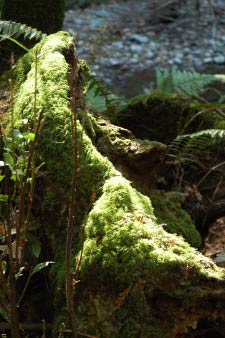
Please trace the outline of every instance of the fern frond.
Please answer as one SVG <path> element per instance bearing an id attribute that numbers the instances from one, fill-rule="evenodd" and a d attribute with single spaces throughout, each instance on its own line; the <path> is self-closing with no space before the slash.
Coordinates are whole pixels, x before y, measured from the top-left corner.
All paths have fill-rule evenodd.
<path id="1" fill-rule="evenodd" d="M 174 91 L 174 89 L 172 77 L 172 73 L 168 70 L 163 71 L 163 72 L 159 70 L 156 70 L 156 81 L 157 89 L 167 92 L 169 92 L 169 93 Z"/>
<path id="2" fill-rule="evenodd" d="M 156 72 L 156 79 L 157 89 L 159 89 L 168 92 L 177 92 L 184 96 L 193 96 L 197 95 L 200 90 L 211 83 L 219 78 L 217 74 L 217 79 L 214 75 L 206 74 L 202 74 L 195 72 L 184 71 L 174 70 L 170 71 L 166 70 L 162 72 L 158 70 Z"/>
<path id="3" fill-rule="evenodd" d="M 192 96 L 197 95 L 200 90 L 214 81 L 215 81 L 215 77 L 213 75 L 207 74 L 202 74 L 195 72 L 181 71 L 177 71 L 173 70 L 172 73 L 172 78 L 175 91 L 185 96 Z"/>
<path id="4" fill-rule="evenodd" d="M 33 28 L 24 24 L 19 23 L 11 21 L 6 21 L 0 20 L 0 41 L 3 40 L 11 38 L 17 39 L 23 37 L 21 38 L 38 41 L 42 39 L 47 35 L 39 31 L 35 28 Z"/>
<path id="5" fill-rule="evenodd" d="M 203 130 L 195 133 L 178 136 L 168 147 L 168 152 L 167 156 L 171 158 L 178 163 L 191 162 L 198 162 L 200 158 L 205 158 L 207 161 L 207 155 L 211 154 L 209 157 L 212 158 L 212 154 L 213 152 L 215 156 L 221 152 L 221 155 L 224 151 L 225 139 L 225 130 L 219 129 L 206 129 L 208 130 Z"/>
<path id="6" fill-rule="evenodd" d="M 91 74 L 89 74 L 89 79 L 84 95 L 85 93 L 86 102 L 89 107 L 94 111 L 99 112 L 97 113 L 102 113 L 106 111 L 114 110 L 114 108 L 119 107 L 121 108 L 125 103 L 125 99 L 121 97 L 119 97 L 108 91 L 103 81 L 98 79 L 95 75 Z"/>

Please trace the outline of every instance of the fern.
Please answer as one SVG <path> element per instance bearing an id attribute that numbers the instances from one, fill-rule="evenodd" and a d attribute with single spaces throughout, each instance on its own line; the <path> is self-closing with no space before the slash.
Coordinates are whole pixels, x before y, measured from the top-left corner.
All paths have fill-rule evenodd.
<path id="1" fill-rule="evenodd" d="M 117 97 L 117 96 L 108 91 L 105 85 L 102 80 L 100 80 L 94 75 L 90 73 L 89 72 L 88 80 L 89 80 L 85 91 L 85 95 L 86 103 L 88 106 L 90 108 L 94 111 L 100 113 L 106 112 L 107 111 L 109 113 L 119 107 L 121 108 L 125 104 L 125 100 L 121 97 Z"/>
<path id="2" fill-rule="evenodd" d="M 173 92 L 174 90 L 173 82 L 172 77 L 172 72 L 171 72 L 168 70 L 166 70 L 162 72 L 160 70 L 156 70 L 156 83 L 157 89 L 162 90 L 166 92 Z"/>
<path id="3" fill-rule="evenodd" d="M 214 81 L 219 78 L 218 74 L 216 79 L 216 76 L 208 74 L 201 74 L 196 72 L 182 71 L 177 70 L 167 71 L 167 70 L 162 72 L 158 70 L 156 72 L 156 84 L 158 89 L 168 92 L 177 92 L 184 96 L 193 96 L 197 95 L 200 90 Z"/>
<path id="4" fill-rule="evenodd" d="M 168 150 L 167 156 L 171 159 L 178 164 L 179 163 L 194 162 L 198 164 L 200 159 L 203 158 L 205 159 L 203 160 L 212 159 L 212 153 L 214 159 L 216 159 L 216 155 L 224 152 L 225 138 L 225 130 L 219 129 L 210 129 L 206 130 L 203 130 L 195 133 L 179 136 L 169 145 Z"/>
<path id="5" fill-rule="evenodd" d="M 47 35 L 39 31 L 35 28 L 33 28 L 24 24 L 19 23 L 11 21 L 4 21 L 0 20 L 0 41 L 7 39 L 11 39 L 9 40 L 21 38 L 32 40 L 34 39 L 38 41 L 42 39 Z"/>

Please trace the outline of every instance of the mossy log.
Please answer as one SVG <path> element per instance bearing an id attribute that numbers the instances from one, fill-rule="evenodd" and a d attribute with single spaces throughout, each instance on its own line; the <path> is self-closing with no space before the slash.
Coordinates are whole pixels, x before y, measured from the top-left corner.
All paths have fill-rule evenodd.
<path id="1" fill-rule="evenodd" d="M 167 148 L 165 144 L 155 141 L 143 140 L 135 138 L 131 131 L 112 124 L 107 120 L 100 117 L 94 117 L 89 114 L 84 124 L 84 128 L 91 139 L 93 143 L 102 154 L 108 157 L 115 167 L 128 179 L 132 180 L 137 186 L 142 187 L 146 192 L 150 189 L 156 178 L 156 173 L 162 162 Z"/>
<path id="2" fill-rule="evenodd" d="M 133 186 L 111 162 L 113 156 L 117 151 L 110 142 L 109 158 L 107 157 L 108 147 L 95 141 L 96 147 L 87 135 L 84 128 L 78 121 L 79 168 L 76 206 L 77 220 L 77 227 L 74 231 L 74 254 L 80 262 L 76 277 L 80 281 L 76 285 L 75 292 L 77 324 L 79 331 L 102 338 L 167 337 L 193 337 L 201 328 L 201 322 L 225 325 L 225 270 L 217 267 L 214 263 L 188 244 L 183 237 L 167 232 L 163 226 L 157 222 L 150 199 Z M 35 72 L 37 72 L 38 92 L 36 96 L 36 106 L 43 111 L 44 118 L 37 151 L 39 161 L 45 165 L 41 168 L 42 176 L 37 181 L 36 193 L 39 197 L 39 211 L 34 213 L 35 221 L 39 223 L 46 234 L 55 264 L 50 276 L 55 293 L 54 301 L 57 306 L 54 320 L 59 323 L 65 320 L 66 314 L 63 288 L 65 277 L 64 249 L 67 220 L 66 208 L 72 172 L 72 159 L 70 93 L 68 75 L 74 46 L 72 40 L 68 34 L 61 32 L 46 38 L 18 62 L 17 68 L 18 78 L 18 88 L 15 100 L 15 115 L 17 119 L 27 119 L 32 124 L 35 118 L 34 111 L 34 94 Z M 84 231 L 84 244 L 79 246 L 79 239 Z M 37 49 L 39 54 L 37 68 L 34 61 Z M 133 142 L 126 135 L 128 148 Z M 92 117 L 91 124 L 99 122 Z M 114 131 L 114 127 L 109 125 L 108 129 Z M 122 151 L 128 156 L 120 142 Z M 104 156 L 97 150 L 98 145 Z"/>

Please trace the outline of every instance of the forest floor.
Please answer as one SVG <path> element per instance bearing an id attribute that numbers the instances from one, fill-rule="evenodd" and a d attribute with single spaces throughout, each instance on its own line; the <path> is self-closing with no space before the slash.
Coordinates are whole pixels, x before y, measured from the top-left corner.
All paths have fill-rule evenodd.
<path id="1" fill-rule="evenodd" d="M 119 0 L 99 5 L 93 5 L 84 9 L 78 8 L 74 4 L 67 9 L 64 22 L 64 29 L 69 31 L 77 40 L 77 53 L 79 57 L 85 59 L 96 74 L 106 82 L 113 91 L 130 97 L 143 91 L 143 87 L 150 86 L 154 76 L 155 69 L 168 69 L 195 70 L 212 73 L 224 73 L 225 69 L 225 15 L 224 0 L 202 0 L 200 8 L 196 9 L 196 0 L 179 1 L 175 12 L 169 11 L 160 5 L 163 1 L 135 0 L 123 1 Z"/>

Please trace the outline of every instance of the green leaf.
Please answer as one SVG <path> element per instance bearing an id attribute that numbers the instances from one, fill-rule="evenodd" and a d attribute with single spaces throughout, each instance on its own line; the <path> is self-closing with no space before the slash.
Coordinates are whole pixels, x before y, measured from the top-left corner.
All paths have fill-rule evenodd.
<path id="1" fill-rule="evenodd" d="M 7 322 L 9 322 L 9 318 L 5 311 L 0 307 L 0 316 Z"/>
<path id="2" fill-rule="evenodd" d="M 0 182 L 4 179 L 5 175 L 0 175 Z"/>
<path id="3" fill-rule="evenodd" d="M 9 178 L 13 181 L 16 182 L 17 180 L 20 181 L 22 177 L 23 176 L 25 175 L 24 171 L 20 169 L 15 169 L 17 170 L 13 170 L 12 173 L 11 177 Z"/>
<path id="4" fill-rule="evenodd" d="M 4 260 L 3 259 L 1 263 L 2 264 L 2 268 L 4 275 L 7 269 L 7 262 Z"/>
<path id="5" fill-rule="evenodd" d="M 25 158 L 23 154 L 23 156 L 21 155 L 17 157 L 17 163 L 18 165 L 22 165 L 26 164 L 26 158 Z"/>
<path id="6" fill-rule="evenodd" d="M 22 275 L 23 277 L 23 272 L 25 269 L 25 267 L 20 267 L 19 271 L 15 274 L 15 279 L 18 280 Z"/>
<path id="7" fill-rule="evenodd" d="M 95 90 L 94 95 L 95 97 L 99 95 L 100 94 L 102 94 L 102 92 L 101 88 L 97 87 Z"/>
<path id="8" fill-rule="evenodd" d="M 8 200 L 8 195 L 0 194 L 0 202 L 7 202 Z"/>
<path id="9" fill-rule="evenodd" d="M 24 138 L 23 134 L 17 129 L 14 129 L 13 132 L 15 138 L 22 139 Z"/>
<path id="10" fill-rule="evenodd" d="M 7 153 L 4 153 L 3 157 L 4 156 L 5 165 L 6 164 L 8 165 L 12 168 L 14 165 L 14 160 L 11 154 Z"/>
<path id="11" fill-rule="evenodd" d="M 95 87 L 93 88 L 87 92 L 86 97 L 88 105 L 95 111 L 99 113 L 101 113 L 106 110 L 106 100 L 104 96 L 100 95 L 96 96 L 95 93 L 96 90 Z"/>
<path id="12" fill-rule="evenodd" d="M 32 244 L 31 248 L 32 250 L 33 255 L 37 258 L 40 256 L 41 248 L 41 243 L 37 238 Z"/>
<path id="13" fill-rule="evenodd" d="M 33 133 L 29 133 L 25 135 L 24 134 L 24 138 L 27 140 L 34 141 L 35 137 L 35 134 Z"/>
<path id="14" fill-rule="evenodd" d="M 23 176 L 24 174 L 24 172 L 20 169 L 15 169 L 17 170 L 13 170 L 12 174 L 16 176 Z"/>
<path id="15" fill-rule="evenodd" d="M 37 264 L 34 268 L 31 273 L 31 276 L 45 268 L 48 267 L 49 264 L 54 264 L 54 262 L 52 261 L 47 261 L 49 262 L 45 262 Z"/>

